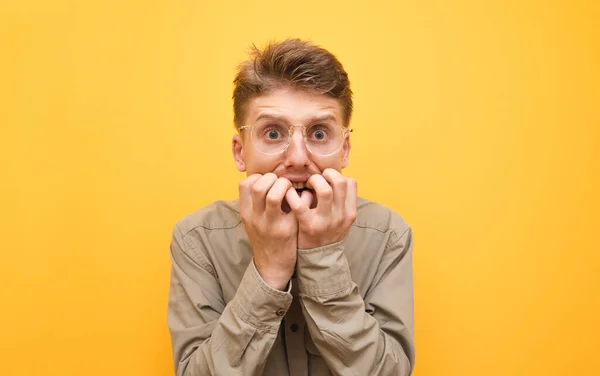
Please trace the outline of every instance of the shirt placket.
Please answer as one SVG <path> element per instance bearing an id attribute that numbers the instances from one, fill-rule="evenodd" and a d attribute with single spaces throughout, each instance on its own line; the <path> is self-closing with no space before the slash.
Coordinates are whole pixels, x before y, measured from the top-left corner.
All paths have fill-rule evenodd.
<path id="1" fill-rule="evenodd" d="M 299 299 L 299 294 L 298 283 L 295 277 L 292 280 L 292 291 L 293 299 L 290 307 L 284 319 L 285 341 L 287 352 L 288 367 L 290 376 L 308 376 L 308 361 L 304 341 L 305 323 Z"/>

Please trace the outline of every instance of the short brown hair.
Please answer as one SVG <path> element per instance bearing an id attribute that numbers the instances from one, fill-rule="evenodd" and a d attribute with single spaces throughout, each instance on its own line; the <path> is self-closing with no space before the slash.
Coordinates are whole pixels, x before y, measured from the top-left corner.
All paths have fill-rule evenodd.
<path id="1" fill-rule="evenodd" d="M 310 93 L 323 94 L 338 100 L 342 106 L 344 126 L 348 126 L 353 111 L 352 93 L 348 76 L 342 65 L 335 56 L 328 51 L 309 42 L 298 39 L 287 39 L 280 42 L 270 42 L 262 51 L 253 45 L 250 52 L 250 59 L 239 65 L 234 81 L 233 101 L 234 113 L 234 123 L 238 129 L 242 126 L 245 118 L 248 103 L 251 99 L 276 89 L 288 86 L 292 88 L 304 90 Z"/>

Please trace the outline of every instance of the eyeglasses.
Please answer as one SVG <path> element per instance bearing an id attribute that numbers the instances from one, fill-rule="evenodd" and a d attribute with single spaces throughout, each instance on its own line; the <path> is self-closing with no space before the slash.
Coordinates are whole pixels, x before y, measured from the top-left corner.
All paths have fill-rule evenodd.
<path id="1" fill-rule="evenodd" d="M 282 121 L 277 119 L 268 118 L 258 119 L 255 123 L 239 127 L 240 131 L 248 129 L 252 143 L 258 152 L 268 155 L 275 155 L 283 153 L 290 145 L 294 129 L 297 127 L 302 128 L 303 139 L 308 151 L 314 155 L 327 156 L 334 154 L 341 149 L 346 135 L 353 130 L 339 125 L 333 121 L 329 120 L 320 121 L 307 127 L 301 126 L 289 126 Z"/>

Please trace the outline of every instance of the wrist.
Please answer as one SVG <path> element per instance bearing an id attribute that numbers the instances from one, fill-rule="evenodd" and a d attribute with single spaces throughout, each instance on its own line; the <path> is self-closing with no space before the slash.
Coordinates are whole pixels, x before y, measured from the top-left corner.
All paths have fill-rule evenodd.
<path id="1" fill-rule="evenodd" d="M 263 277 L 264 282 L 272 288 L 281 291 L 286 291 L 289 283 L 289 279 L 288 279 L 284 282 L 281 281 L 283 280 L 274 280 L 264 279 Z"/>
<path id="2" fill-rule="evenodd" d="M 306 235 L 307 236 L 299 237 L 298 242 L 298 249 L 312 249 L 326 246 L 337 243 L 343 240 L 345 238 L 337 239 L 338 238 L 332 239 L 320 239 Z"/>
<path id="3" fill-rule="evenodd" d="M 281 291 L 285 291 L 290 279 L 293 272 L 283 272 L 279 269 L 275 269 L 262 266 L 255 258 L 255 263 L 256 269 L 263 280 L 266 284 L 273 288 Z"/>

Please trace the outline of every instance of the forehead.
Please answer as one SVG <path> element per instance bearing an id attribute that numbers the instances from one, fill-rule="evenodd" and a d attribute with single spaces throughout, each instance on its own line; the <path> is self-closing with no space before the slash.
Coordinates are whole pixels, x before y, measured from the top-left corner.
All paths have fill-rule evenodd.
<path id="1" fill-rule="evenodd" d="M 284 118 L 291 122 L 298 123 L 305 123 L 317 118 L 332 117 L 337 123 L 342 124 L 342 107 L 338 100 L 322 94 L 313 94 L 301 90 L 286 88 L 281 88 L 254 98 L 249 101 L 247 109 L 247 122 L 253 122 L 259 117 L 267 115 Z"/>

